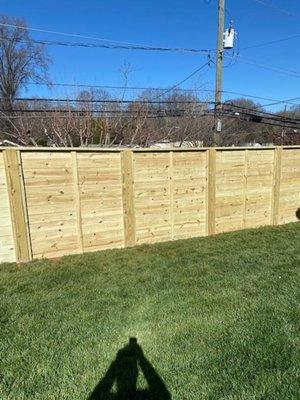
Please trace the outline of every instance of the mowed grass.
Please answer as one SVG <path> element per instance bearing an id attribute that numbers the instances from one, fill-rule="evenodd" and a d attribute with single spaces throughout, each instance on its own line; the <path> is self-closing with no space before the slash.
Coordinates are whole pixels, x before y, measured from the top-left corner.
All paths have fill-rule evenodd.
<path id="1" fill-rule="evenodd" d="M 120 250 L 115 250 L 67 257 L 54 261 L 36 261 L 26 265 L 4 264 L 0 265 L 1 299 L 1 382 L 0 399 L 86 399 L 105 374 L 119 349 L 127 344 L 129 337 L 136 337 L 146 357 L 164 381 L 172 399 L 213 400 L 229 399 L 248 400 L 261 399 L 288 400 L 300 398 L 300 223 L 283 226 L 236 232 L 208 238 L 199 238 Z M 141 373 L 137 382 L 140 387 L 146 387 L 146 382 Z"/>

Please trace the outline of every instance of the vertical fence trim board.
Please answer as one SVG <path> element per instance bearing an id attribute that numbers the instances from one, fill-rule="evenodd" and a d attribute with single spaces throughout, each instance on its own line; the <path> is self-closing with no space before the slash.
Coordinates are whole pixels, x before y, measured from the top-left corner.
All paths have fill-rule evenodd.
<path id="1" fill-rule="evenodd" d="M 15 149 L 6 149 L 4 152 L 4 161 L 10 209 L 11 215 L 16 261 L 19 262 L 27 262 L 32 260 L 32 254 L 30 238 L 27 215 L 27 210 L 25 198 L 25 193 L 23 177 L 21 169 L 21 164 L 20 151 Z"/>
<path id="2" fill-rule="evenodd" d="M 170 201 L 170 207 L 169 214 L 171 233 L 171 240 L 174 240 L 174 177 L 173 158 L 173 151 L 170 151 L 169 156 L 169 181 Z"/>
<path id="3" fill-rule="evenodd" d="M 207 151 L 207 216 L 206 214 L 207 222 L 207 235 L 211 235 L 215 234 L 216 222 L 216 212 L 215 208 L 216 204 L 216 149 L 212 148 Z"/>
<path id="4" fill-rule="evenodd" d="M 136 243 L 136 226 L 135 213 L 134 190 L 134 167 L 133 152 L 130 150 L 125 150 L 121 152 L 122 188 L 123 214 L 124 226 L 124 246 L 134 246 Z"/>
<path id="5" fill-rule="evenodd" d="M 245 161 L 243 179 L 243 198 L 242 202 L 243 208 L 242 225 L 242 229 L 246 227 L 247 209 L 247 191 L 248 171 L 248 151 L 246 148 L 245 153 Z"/>
<path id="6" fill-rule="evenodd" d="M 78 251 L 83 254 L 84 250 L 83 240 L 82 221 L 81 208 L 80 191 L 78 173 L 78 169 L 77 152 L 75 151 L 71 151 L 72 167 L 73 188 L 74 190 L 74 204 L 76 219 L 77 232 L 78 240 Z"/>
<path id="7" fill-rule="evenodd" d="M 274 149 L 273 174 L 272 194 L 271 203 L 271 225 L 278 225 L 279 215 L 280 190 L 281 175 L 282 153 L 283 150 L 282 147 L 278 147 Z"/>

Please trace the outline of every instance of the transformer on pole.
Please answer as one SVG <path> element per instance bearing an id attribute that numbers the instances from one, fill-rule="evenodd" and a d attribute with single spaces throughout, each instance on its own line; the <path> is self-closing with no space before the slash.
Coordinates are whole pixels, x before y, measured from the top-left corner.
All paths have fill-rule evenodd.
<path id="1" fill-rule="evenodd" d="M 218 0 L 218 29 L 217 42 L 216 65 L 216 75 L 215 98 L 215 126 L 214 141 L 214 145 L 220 145 L 220 133 L 222 130 L 222 122 L 218 112 L 222 107 L 222 90 L 223 68 L 223 51 L 228 49 L 232 49 L 234 45 L 235 32 L 233 28 L 232 21 L 229 28 L 224 31 L 225 17 L 225 0 Z"/>

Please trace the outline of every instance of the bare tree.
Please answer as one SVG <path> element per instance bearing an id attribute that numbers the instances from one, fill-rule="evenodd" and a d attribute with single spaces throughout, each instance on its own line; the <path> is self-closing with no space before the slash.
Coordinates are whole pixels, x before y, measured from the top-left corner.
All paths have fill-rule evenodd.
<path id="1" fill-rule="evenodd" d="M 31 80 L 38 82 L 48 82 L 47 69 L 50 60 L 46 54 L 43 45 L 37 44 L 29 35 L 25 21 L 5 16 L 0 16 L 0 23 L 6 25 L 0 25 L 0 93 L 2 100 L 2 105 L 7 111 L 13 108 L 14 99 L 23 87 Z"/>

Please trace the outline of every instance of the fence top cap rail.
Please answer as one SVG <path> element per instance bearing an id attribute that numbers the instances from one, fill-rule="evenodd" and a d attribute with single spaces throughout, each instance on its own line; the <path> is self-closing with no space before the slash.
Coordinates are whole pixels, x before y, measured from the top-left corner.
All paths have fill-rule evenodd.
<path id="1" fill-rule="evenodd" d="M 291 146 L 266 146 L 256 147 L 252 146 L 246 147 L 242 147 L 237 146 L 233 147 L 195 147 L 185 148 L 177 147 L 155 148 L 129 148 L 124 147 L 120 148 L 84 147 L 37 147 L 33 146 L 23 147 L 24 146 L 16 147 L 0 147 L 0 151 L 7 150 L 18 150 L 24 152 L 34 152 L 38 151 L 57 152 L 68 152 L 72 151 L 81 152 L 112 152 L 119 153 L 123 151 L 130 150 L 134 152 L 168 152 L 172 151 L 177 152 L 206 151 L 210 149 L 214 149 L 218 151 L 225 151 L 254 150 L 271 150 L 276 148 L 291 149 L 300 149 L 300 145 L 293 145 Z"/>

